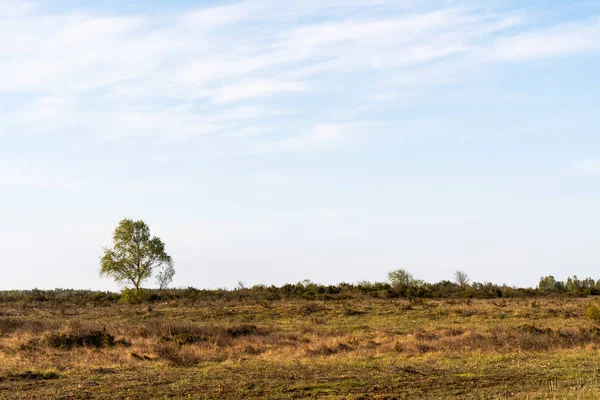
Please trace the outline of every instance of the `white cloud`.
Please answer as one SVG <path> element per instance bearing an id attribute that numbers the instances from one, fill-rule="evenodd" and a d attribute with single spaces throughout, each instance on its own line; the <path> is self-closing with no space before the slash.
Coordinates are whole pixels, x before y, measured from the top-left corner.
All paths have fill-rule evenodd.
<path id="1" fill-rule="evenodd" d="M 105 137 L 109 139 L 114 139 L 137 136 L 150 136 L 159 137 L 171 141 L 182 141 L 199 136 L 215 134 L 229 134 L 229 136 L 255 136 L 267 131 L 265 128 L 250 130 L 252 122 L 275 114 L 262 106 L 246 106 L 244 107 L 230 107 L 223 109 L 218 109 L 209 114 L 205 113 L 199 114 L 185 107 L 167 107 L 159 111 L 151 109 L 146 109 L 117 112 L 107 115 L 100 114 L 94 117 L 104 128 L 114 133 Z"/>
<path id="2" fill-rule="evenodd" d="M 360 109 L 337 109 L 334 100 L 346 96 L 341 87 L 353 86 L 352 96 L 359 96 L 364 103 L 398 102 L 399 97 L 418 97 L 421 88 L 469 79 L 476 68 L 484 69 L 488 62 L 522 61 L 598 50 L 600 26 L 596 19 L 522 31 L 526 19 L 521 12 L 495 13 L 469 5 L 461 8 L 461 2 L 443 3 L 436 10 L 409 2 L 358 0 L 305 1 L 292 4 L 259 0 L 241 2 L 165 15 L 99 16 L 84 12 L 44 13 L 23 2 L 0 0 L 0 37 L 11 38 L 0 42 L 0 94 L 17 94 L 34 98 L 29 106 L 0 116 L 1 123 L 10 122 L 11 131 L 51 129 L 77 125 L 90 135 L 105 137 L 147 136 L 180 141 L 202 135 L 218 136 L 235 148 L 246 146 L 249 151 L 320 151 L 343 145 L 349 136 L 345 124 L 328 124 L 336 113 L 345 112 L 357 120 L 367 118 Z M 274 120 L 290 110 L 306 118 L 301 126 L 315 126 L 310 132 L 296 133 L 274 128 L 289 124 Z M 315 103 L 328 105 L 332 112 L 325 116 L 310 107 Z M 252 108 L 238 107 L 241 101 L 262 102 Z M 303 102 L 308 93 L 317 101 Z M 397 92 L 399 87 L 409 88 L 408 92 Z M 285 96 L 286 105 L 276 100 Z M 378 79 L 365 87 L 374 75 Z"/>
<path id="3" fill-rule="evenodd" d="M 233 24 L 249 18 L 258 13 L 265 8 L 265 4 L 258 2 L 245 1 L 240 3 L 214 7 L 197 10 L 187 13 L 183 16 L 182 21 L 185 26 L 193 29 L 204 30 L 211 30 Z"/>
<path id="4" fill-rule="evenodd" d="M 307 85 L 302 82 L 289 82 L 263 79 L 259 80 L 249 81 L 231 85 L 225 86 L 219 89 L 213 97 L 214 101 L 218 103 L 227 103 L 245 99 L 258 97 L 271 96 L 276 94 L 304 92 L 307 90 Z"/>
<path id="5" fill-rule="evenodd" d="M 34 102 L 29 107 L 21 109 L 9 115 L 9 120 L 24 121 L 44 121 L 61 118 L 65 116 L 69 105 L 68 99 L 56 96 L 46 96 L 34 100 Z"/>
<path id="6" fill-rule="evenodd" d="M 24 129 L 28 132 L 35 132 L 54 131 L 67 128 L 73 121 L 70 116 L 72 109 L 72 103 L 71 99 L 57 96 L 43 96 L 32 100 L 30 104 L 22 106 L 3 115 L 0 114 L 0 125 L 4 128 L 0 130 L 0 135 L 9 133 L 13 130 L 17 130 Z"/>
<path id="7" fill-rule="evenodd" d="M 592 19 L 594 20 L 566 24 L 518 34 L 497 39 L 486 52 L 486 56 L 489 61 L 525 61 L 551 57 L 565 56 L 600 50 L 600 19 Z"/>
<path id="8" fill-rule="evenodd" d="M 45 189 L 64 189 L 69 190 L 76 189 L 82 185 L 78 182 L 72 181 L 64 177 L 55 175 L 50 175 L 41 168 L 33 166 L 21 165 L 21 163 L 4 163 L 0 165 L 0 187 L 29 187 Z"/>
<path id="9" fill-rule="evenodd" d="M 333 123 L 317 125 L 311 128 L 307 132 L 296 135 L 288 136 L 286 139 L 254 141 L 250 146 L 248 152 L 253 153 L 292 152 L 316 152 L 330 150 L 338 146 L 348 140 L 350 135 L 359 127 L 368 124 L 358 122 L 356 123 Z"/>

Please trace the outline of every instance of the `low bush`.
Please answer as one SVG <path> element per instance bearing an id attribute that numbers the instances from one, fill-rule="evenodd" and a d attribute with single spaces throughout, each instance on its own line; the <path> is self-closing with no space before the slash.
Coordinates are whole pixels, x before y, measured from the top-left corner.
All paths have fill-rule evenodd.
<path id="1" fill-rule="evenodd" d="M 227 328 L 227 334 L 233 338 L 237 338 L 237 337 L 250 335 L 258 333 L 258 329 L 257 326 L 248 324 L 241 324 L 243 325 L 238 325 Z"/>
<path id="2" fill-rule="evenodd" d="M 22 373 L 14 374 L 10 375 L 11 380 L 50 380 L 57 379 L 61 376 L 57 372 L 53 370 L 39 371 L 33 371 L 29 370 Z"/>
<path id="3" fill-rule="evenodd" d="M 50 333 L 45 336 L 46 344 L 53 348 L 64 349 L 70 349 L 74 347 L 92 347 L 96 348 L 111 347 L 115 345 L 115 337 L 104 331 L 94 331 L 84 332 L 76 331 L 67 333 L 55 332 Z"/>
<path id="4" fill-rule="evenodd" d="M 587 306 L 585 312 L 587 318 L 591 320 L 596 322 L 600 321 L 600 308 L 597 303 L 593 302 L 589 302 Z"/>
<path id="5" fill-rule="evenodd" d="M 172 336 L 165 335 L 167 336 L 162 336 L 159 340 L 162 342 L 166 342 L 173 343 L 179 346 L 192 344 L 200 342 L 207 341 L 208 337 L 204 335 L 197 335 L 186 333 L 179 333 Z"/>

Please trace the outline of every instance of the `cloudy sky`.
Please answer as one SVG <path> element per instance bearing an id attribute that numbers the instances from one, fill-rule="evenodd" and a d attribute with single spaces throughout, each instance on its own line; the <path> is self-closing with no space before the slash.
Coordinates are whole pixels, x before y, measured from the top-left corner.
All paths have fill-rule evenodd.
<path id="1" fill-rule="evenodd" d="M 0 0 L 0 289 L 60 287 L 118 289 L 112 281 L 98 278 L 98 260 L 120 218 L 143 219 L 165 242 L 176 263 L 174 286 L 233 287 L 236 282 L 278 284 L 306 279 L 326 283 L 384 280 L 388 270 L 403 268 L 428 281 L 451 279 L 456 268 L 467 272 L 473 280 L 532 286 L 544 275 L 600 278 L 600 5 L 597 1 L 529 0 L 465 1 L 339 0 L 297 1 L 251 0 L 242 2 L 133 0 L 127 1 Z"/>

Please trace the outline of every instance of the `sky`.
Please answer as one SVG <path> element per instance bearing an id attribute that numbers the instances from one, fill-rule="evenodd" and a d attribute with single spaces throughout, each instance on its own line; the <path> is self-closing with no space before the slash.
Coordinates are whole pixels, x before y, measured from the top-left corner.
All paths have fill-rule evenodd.
<path id="1" fill-rule="evenodd" d="M 473 281 L 534 287 L 542 276 L 600 278 L 600 78 L 600 3 L 596 1 L 531 0 L 441 1 L 364 0 L 240 1 L 131 0 L 127 1 L 0 0 L 0 289 L 63 288 L 118 290 L 117 284 L 97 274 L 103 247 L 111 245 L 112 232 L 121 218 L 141 219 L 164 241 L 177 269 L 172 286 L 210 288 L 294 283 L 306 279 L 325 284 L 385 280 L 389 271 L 401 268 L 426 281 L 451 280 L 455 270 L 465 271 Z"/>

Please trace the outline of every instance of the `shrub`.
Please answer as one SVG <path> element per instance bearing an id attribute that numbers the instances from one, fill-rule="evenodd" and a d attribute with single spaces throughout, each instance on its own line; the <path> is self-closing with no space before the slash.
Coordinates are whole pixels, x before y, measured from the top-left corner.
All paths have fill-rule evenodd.
<path id="1" fill-rule="evenodd" d="M 552 334 L 553 332 L 554 331 L 550 328 L 539 328 L 535 326 L 527 324 L 516 327 L 516 331 L 534 334 Z"/>
<path id="2" fill-rule="evenodd" d="M 591 320 L 596 322 L 600 321 L 600 308 L 596 303 L 592 302 L 589 302 L 587 306 L 585 312 L 587 318 Z"/>
<path id="3" fill-rule="evenodd" d="M 161 337 L 159 341 L 173 343 L 179 346 L 193 344 L 198 342 L 207 341 L 208 339 L 205 335 L 197 335 L 186 333 L 178 333 L 178 334 L 171 336 L 166 335 Z"/>
<path id="4" fill-rule="evenodd" d="M 56 332 L 50 333 L 45 336 L 46 343 L 51 347 L 61 349 L 70 349 L 74 347 L 92 347 L 96 348 L 111 347 L 115 345 L 115 337 L 104 331 L 90 331 L 88 332 L 76 332 L 64 333 Z"/>
<path id="5" fill-rule="evenodd" d="M 148 299 L 148 293 L 145 292 L 147 291 L 141 290 L 138 292 L 132 289 L 128 288 L 121 289 L 121 295 L 119 299 L 120 302 L 126 304 L 138 304 Z"/>
<path id="6" fill-rule="evenodd" d="M 29 370 L 22 373 L 10 375 L 13 380 L 50 380 L 59 378 L 59 374 L 55 371 L 51 370 L 41 371 L 33 371 Z"/>
<path id="7" fill-rule="evenodd" d="M 243 324 L 241 325 L 233 326 L 228 328 L 227 330 L 227 334 L 233 338 L 237 338 L 237 337 L 249 335 L 257 333 L 258 329 L 257 326 L 248 324 Z"/>

